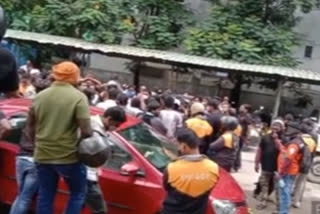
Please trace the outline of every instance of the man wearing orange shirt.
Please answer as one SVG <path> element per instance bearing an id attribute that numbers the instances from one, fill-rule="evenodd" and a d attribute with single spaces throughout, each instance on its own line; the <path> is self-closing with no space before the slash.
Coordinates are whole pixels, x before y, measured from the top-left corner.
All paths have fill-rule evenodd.
<path id="1" fill-rule="evenodd" d="M 280 145 L 280 152 L 278 158 L 278 172 L 277 177 L 279 181 L 278 183 L 279 205 L 279 214 L 289 214 L 290 208 L 292 201 L 292 192 L 294 183 L 296 178 L 300 173 L 306 171 L 305 167 L 310 164 L 305 163 L 305 153 L 308 149 L 307 145 L 304 141 L 304 137 L 303 133 L 306 133 L 307 126 L 302 122 L 301 124 L 293 124 L 289 125 L 293 131 L 289 140 L 287 144 L 283 145 Z"/>
<path id="2" fill-rule="evenodd" d="M 278 160 L 278 192 L 279 196 L 278 201 L 279 205 L 278 210 L 279 208 L 279 214 L 289 214 L 291 203 L 292 198 L 291 196 L 294 183 L 296 177 L 299 173 L 299 167 L 301 159 L 300 149 L 298 145 L 290 142 L 290 143 L 282 148 L 279 155 Z"/>
<path id="3" fill-rule="evenodd" d="M 207 120 L 207 118 L 205 114 L 205 107 L 202 103 L 196 102 L 192 104 L 190 109 L 191 117 L 185 122 L 187 127 L 195 132 L 198 138 L 200 138 L 201 142 L 200 146 L 199 146 L 201 154 L 206 154 L 208 151 L 209 144 L 211 143 L 211 138 L 214 132 L 213 128 Z"/>

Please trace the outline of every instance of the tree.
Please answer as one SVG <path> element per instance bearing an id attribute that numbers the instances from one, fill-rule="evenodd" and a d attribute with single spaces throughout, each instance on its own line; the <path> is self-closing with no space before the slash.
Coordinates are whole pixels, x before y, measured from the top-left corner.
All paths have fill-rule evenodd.
<path id="1" fill-rule="evenodd" d="M 30 4 L 28 10 L 9 10 L 9 14 L 23 13 L 23 20 L 19 17 L 12 19 L 11 27 L 16 29 L 63 36 L 79 38 L 94 42 L 111 43 L 120 43 L 124 30 L 122 30 L 124 23 L 123 21 L 126 16 L 125 12 L 121 9 L 121 2 L 110 0 L 63 0 L 44 0 L 45 4 Z"/>
<path id="2" fill-rule="evenodd" d="M 145 48 L 166 50 L 180 46 L 183 40 L 186 27 L 192 24 L 191 11 L 182 4 L 181 1 L 175 0 L 127 0 L 128 18 L 126 21 L 128 31 L 133 39 L 129 40 L 131 45 Z M 139 84 L 139 73 L 143 62 L 139 60 L 135 60 L 128 64 L 128 69 L 134 73 L 134 83 L 137 87 Z"/>
<path id="3" fill-rule="evenodd" d="M 211 13 L 205 23 L 191 29 L 184 43 L 188 52 L 191 54 L 235 61 L 244 63 L 294 67 L 298 65 L 298 61 L 292 56 L 292 52 L 295 46 L 299 44 L 299 35 L 293 29 L 299 20 L 295 13 L 299 8 L 304 12 L 309 12 L 314 4 L 316 0 L 299 0 L 295 1 L 289 0 L 248 0 L 244 1 L 236 0 L 224 1 L 212 0 L 213 4 Z M 255 78 L 239 74 L 231 75 L 231 80 L 235 82 L 235 87 L 232 93 L 233 100 L 238 103 L 240 95 L 240 89 L 243 84 L 251 84 Z M 270 80 L 261 83 L 270 88 L 274 88 L 278 84 L 274 84 L 274 80 Z"/>
<path id="4" fill-rule="evenodd" d="M 19 25 L 25 25 L 25 28 L 28 24 L 29 26 L 30 18 L 29 13 L 36 5 L 41 6 L 45 5 L 45 0 L 30 0 L 26 1 L 14 0 L 2 0 L 0 4 L 5 10 L 10 27 L 12 27 L 13 23 Z"/>
<path id="5" fill-rule="evenodd" d="M 290 28 L 286 26 L 279 26 L 269 22 L 265 23 L 262 16 L 249 7 L 248 14 L 244 15 L 243 6 L 239 3 L 225 6 L 214 6 L 206 24 L 191 30 L 185 42 L 186 48 L 191 54 L 236 61 L 251 64 L 261 64 L 287 66 L 293 67 L 297 65 L 297 61 L 292 56 L 292 49 L 298 44 L 299 38 L 297 34 Z"/>
<path id="6" fill-rule="evenodd" d="M 156 49 L 168 49 L 179 46 L 183 39 L 183 31 L 191 22 L 191 13 L 179 0 L 127 0 L 128 8 L 130 8 L 128 12 L 131 25 L 128 28 L 133 37 L 132 43 L 130 44 L 141 47 Z"/>
<path id="7" fill-rule="evenodd" d="M 24 30 L 85 39 L 85 40 L 95 42 L 119 44 L 122 39 L 124 34 L 130 34 L 133 38 L 130 42 L 131 45 L 148 48 L 161 49 L 167 49 L 179 46 L 182 40 L 182 33 L 185 27 L 189 22 L 190 12 L 179 0 L 89 0 L 30 0 L 25 3 L 17 0 L 3 0 L 2 4 L 6 11 L 10 19 L 10 26 L 15 29 Z"/>
<path id="8" fill-rule="evenodd" d="M 16 0 L 5 0 L 4 6 L 9 13 L 11 27 L 15 29 L 79 38 L 89 41 L 110 44 L 120 44 L 124 38 L 131 38 L 127 41 L 131 45 L 140 47 L 164 50 L 179 47 L 183 39 L 184 28 L 192 22 L 189 22 L 191 13 L 179 0 L 89 0 L 41 0 L 39 5 L 36 0 L 32 0 L 22 7 L 16 5 Z M 141 62 L 134 60 L 135 65 L 129 67 L 134 71 L 139 71 Z"/>

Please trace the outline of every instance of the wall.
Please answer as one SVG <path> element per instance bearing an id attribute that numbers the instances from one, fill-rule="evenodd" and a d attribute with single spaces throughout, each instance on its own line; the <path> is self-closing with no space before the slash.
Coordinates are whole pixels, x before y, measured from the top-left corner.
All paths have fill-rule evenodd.
<path id="1" fill-rule="evenodd" d="M 320 9 L 316 9 L 311 12 L 312 13 L 306 14 L 296 13 L 302 18 L 301 21 L 296 28 L 296 31 L 300 33 L 301 35 L 302 41 L 300 46 L 295 50 L 294 55 L 298 60 L 302 62 L 303 63 L 299 66 L 302 68 L 310 69 L 314 71 L 319 71 L 320 65 Z M 313 51 L 312 58 L 304 58 L 305 48 L 308 44 L 308 46 L 313 46 Z"/>

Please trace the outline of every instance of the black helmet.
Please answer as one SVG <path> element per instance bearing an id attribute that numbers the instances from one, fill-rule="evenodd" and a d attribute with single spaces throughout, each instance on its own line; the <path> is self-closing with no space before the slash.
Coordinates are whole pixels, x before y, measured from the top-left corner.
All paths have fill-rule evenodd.
<path id="1" fill-rule="evenodd" d="M 221 125 L 225 132 L 226 131 L 232 131 L 236 129 L 238 127 L 239 123 L 238 119 L 236 117 L 230 116 L 223 116 L 221 119 Z"/>
<path id="2" fill-rule="evenodd" d="M 88 138 L 81 140 L 78 146 L 78 156 L 81 162 L 90 167 L 99 167 L 103 165 L 110 158 L 111 154 L 111 150 L 108 141 L 107 137 L 97 132 L 94 132 L 92 136 Z"/>
<path id="3" fill-rule="evenodd" d="M 1 41 L 6 31 L 6 26 L 7 28 L 6 24 L 6 21 L 4 11 L 0 5 L 0 41 Z"/>

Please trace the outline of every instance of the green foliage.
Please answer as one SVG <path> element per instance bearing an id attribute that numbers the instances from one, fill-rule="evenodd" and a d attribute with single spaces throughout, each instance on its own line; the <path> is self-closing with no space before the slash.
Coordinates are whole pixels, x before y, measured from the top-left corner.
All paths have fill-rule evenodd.
<path id="1" fill-rule="evenodd" d="M 45 4 L 45 0 L 30 0 L 26 1 L 16 0 L 1 0 L 0 5 L 5 9 L 6 13 L 6 14 L 10 25 L 14 21 L 20 20 L 20 22 L 24 22 L 24 20 L 25 18 L 30 19 L 27 15 L 33 7 L 37 5 L 42 6 Z M 28 23 L 29 20 L 26 20 L 25 23 Z M 19 24 L 23 25 L 22 23 Z"/>
<path id="2" fill-rule="evenodd" d="M 185 40 L 186 29 L 192 22 L 192 14 L 181 1 L 173 0 L 63 0 L 30 0 L 26 1 L 16 0 L 2 0 L 1 4 L 7 11 L 11 27 L 17 29 L 80 38 L 94 42 L 120 44 L 125 35 L 130 39 L 129 44 L 146 48 L 159 49 L 168 49 L 180 46 L 183 40 L 188 52 L 192 54 L 232 60 L 248 63 L 293 66 L 297 65 L 296 61 L 291 55 L 292 50 L 299 40 L 296 34 L 292 29 L 298 21 L 295 12 L 298 7 L 305 12 L 310 11 L 316 0 L 230 0 L 226 1 L 218 0 L 207 0 L 213 3 L 212 11 L 206 22 L 190 30 Z"/>
<path id="3" fill-rule="evenodd" d="M 295 16 L 298 8 L 303 12 L 308 13 L 318 0 L 247 0 L 243 1 L 237 0 L 207 0 L 212 2 L 213 6 L 209 17 L 205 22 L 190 30 L 188 35 L 184 43 L 186 48 L 189 53 L 197 55 L 229 60 L 245 63 L 295 67 L 299 62 L 292 56 L 292 52 L 295 46 L 299 44 L 299 35 L 293 30 L 300 18 Z M 229 78 L 234 82 L 235 87 L 232 91 L 232 98 L 237 104 L 240 98 L 240 90 L 242 84 L 250 86 L 253 82 L 269 89 L 276 89 L 278 84 L 276 79 L 267 79 L 263 80 L 239 73 L 235 73 Z"/>
<path id="4" fill-rule="evenodd" d="M 91 1 L 83 0 L 45 0 L 45 5 L 38 4 L 30 5 L 29 11 L 21 10 L 16 10 L 11 14 L 20 13 L 23 15 L 14 18 L 11 23 L 11 27 L 21 30 L 32 31 L 43 33 L 80 38 L 93 42 L 114 43 L 120 43 L 123 31 L 119 30 L 123 24 L 123 21 L 126 15 L 121 9 L 121 5 L 112 0 L 89 0 Z"/>
<path id="5" fill-rule="evenodd" d="M 21 4 L 22 1 L 14 0 L 4 0 L 2 4 L 8 13 L 11 27 L 15 29 L 65 36 L 80 38 L 93 42 L 109 43 L 118 44 L 122 41 L 124 34 L 130 34 L 129 38 L 134 38 L 131 42 L 132 45 L 148 48 L 167 49 L 178 46 L 182 40 L 182 32 L 185 26 L 189 23 L 187 20 L 190 14 L 186 8 L 176 0 L 89 0 L 28 0 L 26 4 Z"/>
<path id="6" fill-rule="evenodd" d="M 131 26 L 130 32 L 134 38 L 132 44 L 140 47 L 156 49 L 168 49 L 172 47 L 176 47 L 180 45 L 183 39 L 183 31 L 190 23 L 191 12 L 182 4 L 175 0 L 127 0 L 128 15 L 130 16 Z"/>
<path id="7" fill-rule="evenodd" d="M 272 24 L 269 19 L 266 23 L 263 19 L 261 11 L 262 6 L 261 1 L 253 0 L 247 0 L 253 4 L 246 8 L 246 14 L 244 7 L 246 3 L 217 6 L 213 7 L 210 16 L 204 25 L 198 27 L 191 30 L 185 42 L 186 49 L 192 54 L 222 59 L 232 60 L 245 63 L 254 64 L 262 64 L 286 66 L 295 67 L 298 63 L 292 56 L 292 51 L 299 41 L 297 34 L 288 25 L 284 26 L 284 23 Z"/>

